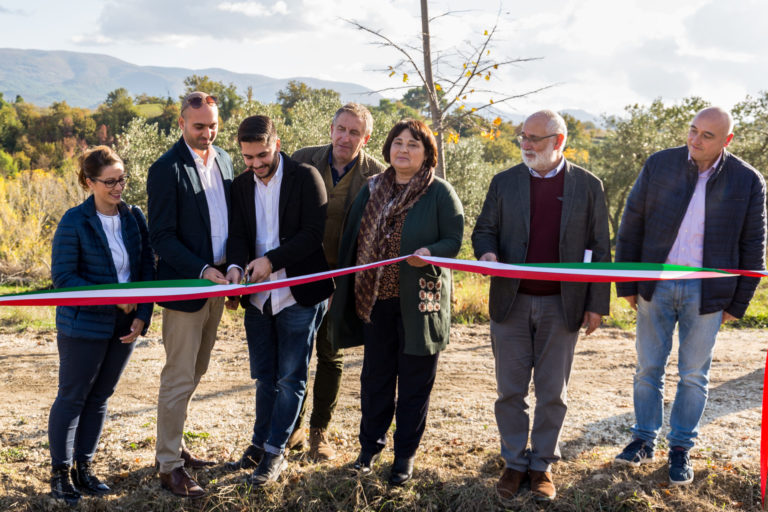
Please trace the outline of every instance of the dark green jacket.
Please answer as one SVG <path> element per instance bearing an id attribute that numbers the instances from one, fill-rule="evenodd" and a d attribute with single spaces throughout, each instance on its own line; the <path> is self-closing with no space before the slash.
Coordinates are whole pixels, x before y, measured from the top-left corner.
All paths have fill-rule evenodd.
<path id="1" fill-rule="evenodd" d="M 405 335 L 404 353 L 412 355 L 432 355 L 444 349 L 449 342 L 450 320 L 451 276 L 449 270 L 431 265 L 412 267 L 403 260 L 400 264 L 400 303 Z M 464 222 L 463 209 L 458 197 L 449 183 L 436 177 L 427 191 L 407 213 L 402 230 L 400 255 L 407 255 L 422 247 L 426 247 L 434 257 L 455 257 L 460 249 L 463 233 Z M 329 335 L 335 349 L 363 345 L 363 321 L 356 315 L 354 292 L 354 273 L 339 278 L 329 314 Z M 360 192 L 351 207 L 340 246 L 339 267 L 354 266 L 356 262 L 358 234 L 363 212 L 370 196 L 369 189 L 366 185 Z"/>

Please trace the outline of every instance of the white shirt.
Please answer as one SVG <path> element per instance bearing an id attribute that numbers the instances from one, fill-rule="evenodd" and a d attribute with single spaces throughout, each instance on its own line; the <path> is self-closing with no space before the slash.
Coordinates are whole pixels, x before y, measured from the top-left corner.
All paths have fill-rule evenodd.
<path id="1" fill-rule="evenodd" d="M 121 223 L 119 214 L 110 216 L 97 212 L 106 236 L 116 271 L 119 283 L 125 283 L 130 281 L 130 262 L 128 254 L 122 238 Z"/>
<path id="2" fill-rule="evenodd" d="M 283 161 L 281 156 L 278 152 L 279 163 L 275 173 L 266 185 L 254 174 L 256 225 L 256 256 L 261 257 L 269 251 L 279 247 L 279 210 L 280 190 L 283 174 Z M 297 303 L 288 287 L 278 289 L 250 295 L 250 302 L 261 311 L 267 299 L 271 296 L 271 309 L 273 314 L 277 314 L 283 309 Z M 288 278 L 284 268 L 273 272 L 269 276 L 268 281 Z"/>
<path id="3" fill-rule="evenodd" d="M 699 172 L 697 183 L 678 231 L 676 238 L 665 263 L 695 267 L 701 267 L 703 263 L 703 248 L 705 225 L 706 185 L 709 179 L 722 158 L 722 153 L 712 166 L 703 172 Z M 692 161 L 689 153 L 689 161 Z"/>
<path id="4" fill-rule="evenodd" d="M 213 148 L 209 149 L 207 163 L 187 144 L 189 150 L 192 156 L 205 194 L 209 212 L 212 248 L 215 265 L 224 264 L 226 257 L 226 245 L 228 233 L 228 213 L 222 176 L 215 157 L 216 153 Z"/>

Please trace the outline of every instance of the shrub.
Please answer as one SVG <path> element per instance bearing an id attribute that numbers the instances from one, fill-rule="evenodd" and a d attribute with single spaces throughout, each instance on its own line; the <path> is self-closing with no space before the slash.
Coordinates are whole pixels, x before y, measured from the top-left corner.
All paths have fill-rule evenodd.
<path id="1" fill-rule="evenodd" d="M 82 202 L 87 195 L 79 187 L 75 176 L 70 173 L 62 177 L 40 170 L 22 171 L 14 177 L 0 177 L 0 275 L 5 280 L 27 281 L 48 278 L 50 274 L 50 250 L 53 234 L 59 220 L 66 210 Z"/>

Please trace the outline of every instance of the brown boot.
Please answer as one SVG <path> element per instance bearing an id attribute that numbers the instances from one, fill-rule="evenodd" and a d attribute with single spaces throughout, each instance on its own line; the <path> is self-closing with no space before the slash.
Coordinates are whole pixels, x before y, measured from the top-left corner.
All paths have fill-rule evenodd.
<path id="1" fill-rule="evenodd" d="M 326 438 L 326 430 L 319 428 L 310 428 L 310 449 L 309 454 L 310 458 L 316 461 L 328 461 L 336 459 L 336 452 Z"/>
<path id="2" fill-rule="evenodd" d="M 529 473 L 531 480 L 531 492 L 534 498 L 538 501 L 550 501 L 554 499 L 556 495 L 556 490 L 553 481 L 551 472 L 546 472 L 530 470 Z"/>
<path id="3" fill-rule="evenodd" d="M 169 473 L 159 473 L 161 483 L 161 487 L 168 490 L 177 496 L 193 498 L 197 498 L 205 495 L 206 491 L 189 475 L 183 467 L 177 467 Z"/>
<path id="4" fill-rule="evenodd" d="M 286 443 L 285 451 L 303 451 L 305 447 L 306 434 L 303 428 L 299 427 L 291 434 Z"/>
<path id="5" fill-rule="evenodd" d="M 528 479 L 528 473 L 515 470 L 507 467 L 496 485 L 496 493 L 499 499 L 503 502 L 513 499 L 517 494 L 521 484 Z"/>

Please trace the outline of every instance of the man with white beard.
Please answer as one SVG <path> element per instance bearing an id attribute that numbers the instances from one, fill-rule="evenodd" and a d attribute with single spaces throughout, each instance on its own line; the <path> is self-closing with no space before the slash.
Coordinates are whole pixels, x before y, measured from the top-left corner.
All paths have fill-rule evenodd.
<path id="1" fill-rule="evenodd" d="M 516 495 L 522 483 L 530 478 L 530 487 L 535 500 L 550 501 L 556 494 L 550 467 L 561 458 L 558 443 L 567 408 L 566 391 L 580 326 L 588 336 L 600 325 L 601 316 L 609 313 L 609 284 L 560 282 L 492 277 L 490 291 L 491 340 L 494 355 L 498 397 L 494 406 L 501 440 L 501 452 L 506 468 L 496 486 L 497 494 L 503 503 Z M 549 109 L 531 114 L 525 121 L 519 138 L 524 162 L 496 175 L 492 181 L 472 235 L 475 256 L 481 261 L 496 261 L 508 263 L 609 262 L 610 258 L 608 215 L 601 181 L 586 170 L 568 162 L 562 155 L 568 132 L 562 117 Z M 529 449 L 529 420 L 527 396 L 532 375 L 536 402 Z"/>

